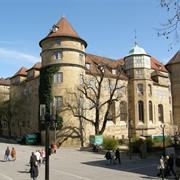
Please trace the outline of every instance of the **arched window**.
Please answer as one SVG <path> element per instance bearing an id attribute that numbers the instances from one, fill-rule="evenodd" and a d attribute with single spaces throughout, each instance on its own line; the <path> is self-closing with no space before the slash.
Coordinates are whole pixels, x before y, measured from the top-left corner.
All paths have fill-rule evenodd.
<path id="1" fill-rule="evenodd" d="M 158 107 L 158 116 L 159 122 L 160 120 L 163 124 L 164 122 L 163 112 L 163 108 L 162 104 L 159 104 Z"/>
<path id="2" fill-rule="evenodd" d="M 139 101 L 138 104 L 138 109 L 139 117 L 139 121 L 144 123 L 144 112 L 143 101 Z"/>
<path id="3" fill-rule="evenodd" d="M 138 84 L 137 87 L 137 92 L 143 94 L 143 84 Z"/>
<path id="4" fill-rule="evenodd" d="M 153 121 L 153 110 L 152 101 L 149 101 L 149 120 L 152 121 Z"/>
<path id="5" fill-rule="evenodd" d="M 152 85 L 148 84 L 148 94 L 152 94 L 151 86 Z"/>
<path id="6" fill-rule="evenodd" d="M 127 121 L 127 103 L 125 101 L 121 101 L 120 104 L 120 121 Z"/>

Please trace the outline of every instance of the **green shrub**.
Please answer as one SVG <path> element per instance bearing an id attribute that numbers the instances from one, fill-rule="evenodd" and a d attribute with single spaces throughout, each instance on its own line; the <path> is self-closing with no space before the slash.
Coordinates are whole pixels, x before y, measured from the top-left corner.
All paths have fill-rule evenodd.
<path id="1" fill-rule="evenodd" d="M 140 149 L 140 148 L 142 144 L 142 140 L 138 138 L 132 138 L 131 147 L 131 149 L 133 153 L 137 153 L 141 152 Z"/>
<path id="2" fill-rule="evenodd" d="M 116 150 L 119 145 L 119 144 L 118 140 L 117 140 L 113 138 L 107 137 L 103 137 L 103 144 L 102 145 L 103 149 L 108 150 Z"/>

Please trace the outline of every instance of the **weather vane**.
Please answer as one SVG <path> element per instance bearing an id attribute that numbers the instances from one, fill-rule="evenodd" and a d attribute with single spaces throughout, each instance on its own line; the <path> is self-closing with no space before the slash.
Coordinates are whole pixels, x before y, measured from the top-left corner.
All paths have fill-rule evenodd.
<path id="1" fill-rule="evenodd" d="M 134 30 L 135 36 L 135 45 L 137 45 L 137 34 L 136 30 Z"/>

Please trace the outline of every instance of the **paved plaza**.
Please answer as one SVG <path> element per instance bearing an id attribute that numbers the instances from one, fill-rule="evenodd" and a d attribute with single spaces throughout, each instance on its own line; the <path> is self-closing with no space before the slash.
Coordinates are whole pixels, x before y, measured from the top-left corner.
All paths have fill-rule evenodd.
<path id="1" fill-rule="evenodd" d="M 143 160 L 136 156 L 132 156 L 132 160 L 129 160 L 129 156 L 122 156 L 122 164 L 113 164 L 109 166 L 107 165 L 103 154 L 86 151 L 80 151 L 80 148 L 70 148 L 60 147 L 57 151 L 57 153 L 50 156 L 50 170 L 49 179 L 52 180 L 121 180 L 129 180 L 152 179 L 158 179 L 156 175 L 158 171 L 156 168 L 159 160 L 159 156 L 153 155 L 149 156 L 147 159 Z M 11 140 L 7 140 L 0 138 L 0 180 L 30 180 L 29 168 L 29 159 L 32 151 L 40 150 L 45 147 L 39 146 L 20 145 Z M 16 161 L 4 162 L 4 156 L 5 150 L 7 146 L 16 148 L 17 153 L 17 157 Z M 38 180 L 45 180 L 45 166 L 43 163 L 39 169 L 39 173 Z M 173 177 L 169 177 L 171 178 L 166 179 L 173 179 Z"/>

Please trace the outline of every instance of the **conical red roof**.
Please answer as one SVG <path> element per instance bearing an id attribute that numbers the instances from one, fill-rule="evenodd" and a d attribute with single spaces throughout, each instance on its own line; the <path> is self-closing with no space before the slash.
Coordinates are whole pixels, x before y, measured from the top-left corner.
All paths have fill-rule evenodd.
<path id="1" fill-rule="evenodd" d="M 40 44 L 41 47 L 41 42 L 45 39 L 47 38 L 60 36 L 71 37 L 77 38 L 83 41 L 84 41 L 86 47 L 87 45 L 87 43 L 82 39 L 80 37 L 76 32 L 72 26 L 70 24 L 65 17 L 62 17 L 57 24 L 52 27 L 52 29 L 48 35 L 42 40 L 41 40 L 39 44 Z M 54 32 L 53 30 L 54 28 Z"/>

